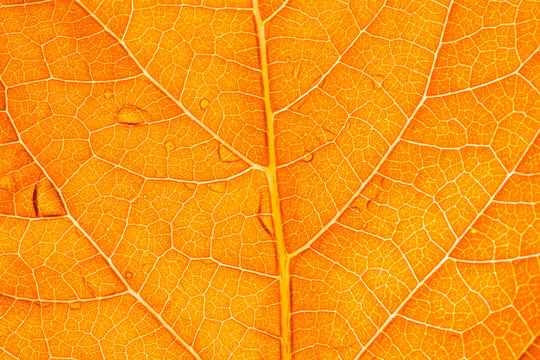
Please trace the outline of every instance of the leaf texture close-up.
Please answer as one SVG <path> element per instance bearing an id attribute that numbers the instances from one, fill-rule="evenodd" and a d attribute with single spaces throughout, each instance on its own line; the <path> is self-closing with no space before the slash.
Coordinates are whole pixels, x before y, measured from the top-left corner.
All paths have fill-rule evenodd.
<path id="1" fill-rule="evenodd" d="M 0 359 L 134 359 L 247 360 L 540 359 L 540 2 L 533 0 L 0 0 Z"/>

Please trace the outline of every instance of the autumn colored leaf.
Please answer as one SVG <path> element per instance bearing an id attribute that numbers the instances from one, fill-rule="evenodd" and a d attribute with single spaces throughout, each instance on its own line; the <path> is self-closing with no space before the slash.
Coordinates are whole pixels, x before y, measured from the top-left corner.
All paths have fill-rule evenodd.
<path id="1" fill-rule="evenodd" d="M 535 0 L 79 0 L 0 0 L 0 359 L 231 359 L 246 360 L 540 359 L 540 3 Z"/>

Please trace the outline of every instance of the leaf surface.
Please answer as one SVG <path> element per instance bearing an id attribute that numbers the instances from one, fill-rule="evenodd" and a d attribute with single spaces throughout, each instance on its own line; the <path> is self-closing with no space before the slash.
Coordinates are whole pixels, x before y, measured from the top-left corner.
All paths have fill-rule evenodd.
<path id="1" fill-rule="evenodd" d="M 534 0 L 508 1 L 382 1 L 229 0 L 39 1 L 1 0 L 0 5 L 0 359 L 476 359 L 539 359 L 540 309 L 540 6 Z"/>

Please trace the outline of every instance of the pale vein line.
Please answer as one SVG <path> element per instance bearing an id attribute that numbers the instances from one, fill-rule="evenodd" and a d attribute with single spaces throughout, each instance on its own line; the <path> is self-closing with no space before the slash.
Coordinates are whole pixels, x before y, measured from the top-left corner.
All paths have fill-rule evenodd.
<path id="1" fill-rule="evenodd" d="M 519 72 L 516 72 L 516 75 L 525 81 L 534 89 L 535 89 L 538 93 L 539 89 L 537 89 L 535 85 L 533 85 L 531 81 L 524 76 L 524 75 Z M 526 62 L 524 62 L 522 66 L 521 65 L 520 70 L 521 68 Z M 531 58 L 529 58 L 525 61 L 527 61 Z"/>
<path id="2" fill-rule="evenodd" d="M 92 244 L 96 250 L 103 258 L 107 262 L 109 266 L 126 288 L 131 295 L 135 298 L 157 319 L 159 323 L 169 331 L 172 337 L 182 344 L 197 360 L 202 360 L 192 347 L 167 323 L 159 313 L 155 310 L 135 291 L 131 287 L 122 274 L 115 266 L 112 261 L 97 244 L 92 238 L 79 224 L 71 215 L 68 210 L 67 204 L 61 191 L 57 191 L 58 195 L 68 215 L 66 217 L 70 219 L 74 225 L 88 240 Z M 22 140 L 19 140 L 21 144 L 32 159 L 51 183 L 58 187 L 49 175 L 48 173 L 36 159 Z M 17 132 L 19 131 L 10 116 L 10 119 Z M 8 105 L 6 103 L 6 111 L 9 115 Z"/>
<path id="3" fill-rule="evenodd" d="M 462 335 L 462 333 L 458 331 L 451 328 L 447 328 L 434 325 L 419 321 L 403 315 L 401 314 L 400 314 L 395 317 L 399 317 L 407 321 L 409 321 L 420 325 L 423 326 L 434 328 L 445 332 L 450 332 Z"/>
<path id="4" fill-rule="evenodd" d="M 533 336 L 531 340 L 527 343 L 521 351 L 516 358 L 516 359 L 520 359 L 529 349 L 540 336 L 540 332 L 539 332 L 534 336 Z"/>
<path id="5" fill-rule="evenodd" d="M 1 3 L 0 8 L 21 7 L 25 7 L 35 5 L 39 5 L 48 3 L 52 3 L 53 1 L 48 0 L 44 0 L 42 1 L 38 1 L 30 3 L 9 4 L 2 4 Z"/>
<path id="6" fill-rule="evenodd" d="M 0 219 L 5 218 L 10 218 L 32 222 L 32 221 L 36 222 L 41 220 L 41 221 L 49 219 L 65 219 L 68 217 L 64 215 L 63 215 L 51 217 L 34 217 L 18 215 L 4 214 L 0 214 Z M 1 253 L 4 254 L 6 253 Z"/>
<path id="7" fill-rule="evenodd" d="M 352 119 L 358 118 L 351 114 L 340 104 L 336 102 L 336 106 L 342 109 L 348 114 L 348 116 L 342 127 L 332 140 L 323 143 L 315 148 L 308 153 L 312 154 L 319 150 L 331 145 L 337 145 L 339 139 L 345 130 L 348 122 Z M 387 91 L 381 84 L 380 89 L 384 92 L 397 108 L 406 119 L 407 117 L 404 111 L 401 107 L 396 101 Z M 372 81 L 376 81 L 373 77 L 361 70 L 347 64 L 342 63 L 342 65 L 367 77 Z M 280 168 L 284 168 L 302 161 L 305 155 L 285 163 L 278 166 Z M 390 145 L 384 136 L 380 132 L 379 130 L 372 126 L 371 127 L 372 131 L 376 132 L 385 143 L 385 144 Z M 349 162 L 347 158 L 342 154 L 344 159 L 349 163 L 349 165 L 353 170 L 356 174 L 356 169 Z M 319 89 L 328 96 L 332 96 L 324 90 Z M 295 114 L 300 114 L 292 110 L 288 110 Z M 341 152 L 341 149 L 338 150 Z"/>
<path id="8" fill-rule="evenodd" d="M 400 305 L 385 322 L 379 329 L 365 346 L 363 350 L 355 357 L 355 360 L 359 360 L 361 356 L 385 329 L 390 322 L 397 316 L 400 316 L 399 312 L 408 302 L 422 285 L 444 264 L 450 259 L 450 255 L 460 242 L 465 235 L 473 226 L 490 204 L 492 199 L 496 197 L 499 192 L 504 186 L 512 175 L 514 171 L 525 157 L 533 144 L 532 141 L 525 150 L 520 158 L 516 163 L 513 170 L 507 174 L 505 178 L 501 183 L 499 187 L 490 199 L 478 213 L 474 219 L 470 223 L 461 236 L 457 239 L 444 258 L 440 261 L 438 265 L 434 267 L 426 277 L 420 282 L 416 286 L 402 302 Z M 535 138 L 540 135 L 540 130 L 536 132 Z"/>
<path id="9" fill-rule="evenodd" d="M 314 86 L 309 89 L 303 94 L 282 108 L 275 111 L 274 116 L 285 111 L 304 98 L 317 88 L 320 86 L 320 85 L 335 67 L 342 63 L 342 59 L 355 44 L 360 37 L 364 33 L 368 33 L 367 30 L 369 27 L 378 16 L 385 7 L 386 5 L 386 0 L 371 20 L 364 28 L 360 30 L 359 34 L 352 40 L 350 45 L 345 49 L 341 55 L 339 55 L 337 59 L 334 63 L 320 78 L 315 84 Z"/>
<path id="10" fill-rule="evenodd" d="M 528 58 L 524 60 L 518 68 L 510 73 L 490 81 L 463 89 L 452 92 L 431 95 L 427 95 L 426 98 L 430 98 L 445 97 L 462 93 L 474 90 L 480 88 L 502 81 L 515 75 L 517 75 L 521 77 L 525 80 L 537 91 L 536 87 L 532 85 L 532 83 L 522 75 L 519 72 L 522 68 L 538 51 L 540 47 L 537 47 L 531 54 Z"/>
<path id="11" fill-rule="evenodd" d="M 118 42 L 138 67 L 145 76 L 157 87 L 165 94 L 178 106 L 194 121 L 203 128 L 224 146 L 252 167 L 259 170 L 264 171 L 265 167 L 257 164 L 238 151 L 231 145 L 223 139 L 206 125 L 192 114 L 184 105 L 180 100 L 178 100 L 167 90 L 152 76 L 148 72 L 142 65 L 125 43 L 123 39 L 121 39 L 113 32 L 91 11 L 83 4 L 78 0 L 74 1 L 85 10 L 87 14 L 93 18 L 106 32 Z"/>
<path id="12" fill-rule="evenodd" d="M 386 153 L 380 161 L 377 166 L 366 180 L 336 215 L 307 243 L 303 246 L 290 254 L 291 258 L 296 256 L 310 247 L 325 231 L 329 229 L 348 208 L 376 174 L 397 145 L 402 139 L 402 137 L 407 128 L 416 114 L 422 107 L 426 100 L 430 98 L 446 96 L 451 94 L 428 96 L 427 93 L 433 74 L 438 54 L 442 46 L 442 42 L 441 42 L 435 54 L 432 67 L 422 99 L 413 113 L 408 119 L 406 123 Z M 536 49 L 521 65 L 521 66 L 511 73 L 495 80 L 478 86 L 477 87 L 461 90 L 452 94 L 464 92 L 485 86 L 508 78 L 518 73 L 527 62 L 536 53 Z M 446 28 L 448 17 L 453 1 L 450 5 L 441 35 L 441 38 L 444 33 Z"/>
<path id="13" fill-rule="evenodd" d="M 35 302 L 39 302 L 49 304 L 62 304 L 81 303 L 85 303 L 104 300 L 111 299 L 125 295 L 129 294 L 129 291 L 122 291 L 122 292 L 90 298 L 67 300 L 56 300 L 36 298 L 30 298 L 22 297 L 4 293 L 0 293 L 0 296 L 7 297 L 18 301 Z"/>
<path id="14" fill-rule="evenodd" d="M 538 254 L 533 254 L 520 256 L 511 258 L 500 259 L 480 260 L 472 260 L 456 258 L 450 255 L 449 254 L 448 259 L 455 261 L 456 263 L 479 264 L 495 264 L 509 262 L 513 262 L 521 260 L 536 258 L 540 258 L 540 253 L 536 253 Z"/>
<path id="15" fill-rule="evenodd" d="M 96 155 L 92 148 L 93 156 L 89 160 L 93 158 L 100 160 L 112 166 L 116 169 L 119 169 L 125 171 L 138 177 L 142 177 L 147 181 L 166 181 L 181 184 L 185 184 L 189 183 L 198 185 L 211 184 L 231 181 L 253 170 L 254 169 L 249 167 L 237 173 L 225 178 L 220 178 L 209 180 L 192 180 L 180 179 L 168 177 L 153 177 L 144 175 L 137 172 L 128 168 L 124 165 L 115 163 L 97 154 Z M 84 165 L 90 161 L 86 161 L 83 165 Z M 67 184 L 68 180 L 64 183 Z"/>
<path id="16" fill-rule="evenodd" d="M 52 75 L 47 78 L 40 78 L 40 79 L 17 83 L 16 85 L 11 87 L 12 88 L 21 87 L 36 84 L 52 82 L 59 82 L 69 84 L 87 84 L 91 85 L 98 84 L 107 84 L 132 80 L 145 77 L 141 74 L 137 74 L 137 75 L 114 79 L 102 80 L 77 80 L 65 79 L 57 78 Z"/>
<path id="17" fill-rule="evenodd" d="M 280 5 L 281 6 L 277 9 L 262 22 L 262 24 L 263 26 L 273 18 L 276 16 L 288 5 L 289 1 L 290 0 L 286 0 Z"/>

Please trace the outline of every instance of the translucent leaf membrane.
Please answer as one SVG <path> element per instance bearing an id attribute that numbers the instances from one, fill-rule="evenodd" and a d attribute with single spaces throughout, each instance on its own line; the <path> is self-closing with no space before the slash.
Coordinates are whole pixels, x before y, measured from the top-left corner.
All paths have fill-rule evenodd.
<path id="1" fill-rule="evenodd" d="M 0 359 L 353 359 L 536 359 L 540 357 L 540 105 L 539 7 L 535 1 L 421 1 L 187 0 L 182 2 L 89 0 L 36 1 L 0 0 Z"/>

